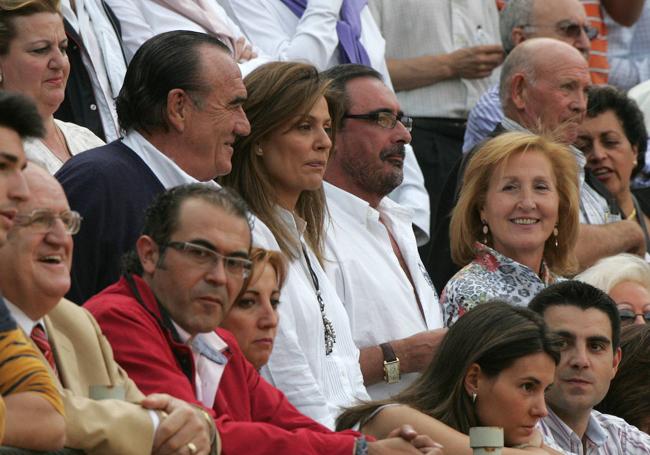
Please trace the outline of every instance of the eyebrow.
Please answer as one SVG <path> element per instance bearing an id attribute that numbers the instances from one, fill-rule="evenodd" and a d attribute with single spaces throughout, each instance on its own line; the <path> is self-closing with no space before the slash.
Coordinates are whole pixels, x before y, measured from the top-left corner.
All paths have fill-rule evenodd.
<path id="1" fill-rule="evenodd" d="M 612 343 L 610 339 L 608 337 L 602 336 L 589 336 L 591 337 L 587 337 L 587 341 L 592 342 L 601 342 L 606 344 L 610 344 Z"/>
<path id="2" fill-rule="evenodd" d="M 247 101 L 247 97 L 242 97 L 237 97 L 232 100 L 228 103 L 231 106 L 239 106 L 246 102 Z"/>
<path id="3" fill-rule="evenodd" d="M 18 158 L 17 156 L 13 154 L 8 152 L 0 151 L 0 157 L 1 157 L 13 163 L 17 163 L 18 162 Z"/>
<path id="4" fill-rule="evenodd" d="M 208 249 L 228 257 L 240 257 L 245 259 L 249 259 L 248 253 L 244 251 L 236 251 L 229 253 L 222 253 L 211 243 L 204 239 L 199 238 L 195 239 L 192 239 L 187 242 L 197 245 L 202 246 Z"/>
<path id="5" fill-rule="evenodd" d="M 538 378 L 530 376 L 529 376 L 519 379 L 522 381 L 529 381 L 539 385 L 541 382 Z"/>
<path id="6" fill-rule="evenodd" d="M 601 342 L 611 344 L 611 339 L 605 336 L 596 335 L 592 336 L 588 336 L 586 341 L 593 342 Z M 554 333 L 560 336 L 560 337 L 569 339 L 575 341 L 577 337 L 573 333 L 566 331 L 557 331 Z"/>

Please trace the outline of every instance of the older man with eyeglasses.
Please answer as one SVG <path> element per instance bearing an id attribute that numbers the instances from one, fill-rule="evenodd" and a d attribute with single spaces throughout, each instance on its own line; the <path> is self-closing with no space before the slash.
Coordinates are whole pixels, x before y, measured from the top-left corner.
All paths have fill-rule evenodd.
<path id="1" fill-rule="evenodd" d="M 538 37 L 545 37 L 557 39 L 565 42 L 576 48 L 587 60 L 590 55 L 591 43 L 598 35 L 598 30 L 589 23 L 584 9 L 579 0 L 509 0 L 505 8 L 500 14 L 500 30 L 504 51 L 508 54 L 519 44 L 527 39 Z M 503 110 L 499 97 L 499 85 L 495 84 L 484 93 L 469 113 L 467 129 L 464 136 L 463 152 L 467 153 L 476 145 L 486 138 L 503 118 Z"/>
<path id="2" fill-rule="evenodd" d="M 0 283 L 9 311 L 23 331 L 29 334 L 62 392 L 65 410 L 66 446 L 92 454 L 140 455 L 145 453 L 164 454 L 178 447 L 187 449 L 190 445 L 200 454 L 217 453 L 218 445 L 210 443 L 217 437 L 214 425 L 201 411 L 178 399 L 162 394 L 145 397 L 114 360 L 111 348 L 88 311 L 62 298 L 70 286 L 70 269 L 73 247 L 72 235 L 79 231 L 81 218 L 77 212 L 71 211 L 60 184 L 44 169 L 31 162 L 23 173 L 31 194 L 29 199 L 20 203 L 5 245 L 0 250 Z"/>

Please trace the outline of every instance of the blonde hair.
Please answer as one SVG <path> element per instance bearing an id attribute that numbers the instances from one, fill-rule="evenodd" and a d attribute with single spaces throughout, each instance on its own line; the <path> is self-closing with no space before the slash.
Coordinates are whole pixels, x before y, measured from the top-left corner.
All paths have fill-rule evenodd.
<path id="1" fill-rule="evenodd" d="M 576 263 L 573 251 L 577 239 L 579 224 L 579 198 L 578 165 L 570 150 L 565 146 L 538 135 L 521 132 L 509 132 L 500 135 L 486 142 L 471 158 L 464 174 L 459 200 L 452 213 L 450 229 L 451 252 L 452 258 L 456 264 L 464 266 L 475 258 L 475 244 L 482 236 L 482 224 L 479 211 L 484 207 L 490 179 L 497 169 L 512 156 L 529 151 L 540 151 L 550 162 L 555 176 L 559 199 L 557 248 L 555 244 L 555 236 L 550 236 L 546 241 L 543 257 L 550 270 L 559 275 L 574 273 Z"/>
<path id="2" fill-rule="evenodd" d="M 249 74 L 244 80 L 248 95 L 243 107 L 251 126 L 251 132 L 247 137 L 238 137 L 234 145 L 235 151 L 232 158 L 232 172 L 218 179 L 223 185 L 235 188 L 247 202 L 251 210 L 272 232 L 282 251 L 291 259 L 297 259 L 301 253 L 299 240 L 293 238 L 288 227 L 278 214 L 276 208 L 278 201 L 274 183 L 271 179 L 261 157 L 256 152 L 258 144 L 297 115 L 306 114 L 322 96 L 326 98 L 333 126 L 341 116 L 342 106 L 328 92 L 329 81 L 325 81 L 320 78 L 317 69 L 312 65 L 294 62 L 273 62 L 261 66 Z M 326 201 L 322 187 L 316 190 L 301 192 L 294 212 L 306 221 L 305 239 L 322 264 L 324 220 L 326 209 Z M 331 137 L 334 144 L 334 130 Z"/>
<path id="3" fill-rule="evenodd" d="M 274 268 L 278 285 L 278 288 L 282 288 L 284 284 L 288 271 L 288 263 L 285 255 L 281 251 L 268 250 L 261 248 L 253 247 L 249 256 L 252 263 L 252 269 L 242 288 L 241 294 L 243 294 L 251 284 L 256 282 L 267 264 Z"/>
<path id="4" fill-rule="evenodd" d="M 598 288 L 608 294 L 614 287 L 623 282 L 630 281 L 635 282 L 639 284 L 650 291 L 650 266 L 644 259 L 628 253 L 624 253 L 602 259 L 592 266 L 575 277 L 576 280 L 579 280 Z"/>
<path id="5" fill-rule="evenodd" d="M 15 37 L 17 33 L 13 20 L 17 17 L 32 15 L 38 13 L 52 13 L 61 15 L 60 10 L 60 0 L 0 0 L 0 55 L 7 55 L 11 42 Z"/>

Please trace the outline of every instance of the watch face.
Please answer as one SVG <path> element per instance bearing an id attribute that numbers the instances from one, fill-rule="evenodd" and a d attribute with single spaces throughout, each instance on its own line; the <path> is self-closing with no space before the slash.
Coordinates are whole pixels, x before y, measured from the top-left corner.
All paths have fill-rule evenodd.
<path id="1" fill-rule="evenodd" d="M 400 379 L 400 375 L 399 362 L 395 362 L 385 363 L 384 367 L 385 375 L 385 381 L 390 384 L 397 383 Z"/>

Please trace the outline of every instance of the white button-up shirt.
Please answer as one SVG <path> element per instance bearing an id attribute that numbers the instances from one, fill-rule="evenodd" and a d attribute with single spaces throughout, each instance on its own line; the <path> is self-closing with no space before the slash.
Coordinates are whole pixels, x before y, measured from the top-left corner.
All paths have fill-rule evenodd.
<path id="1" fill-rule="evenodd" d="M 442 316 L 436 292 L 419 256 L 411 221 L 411 212 L 385 197 L 375 210 L 367 202 L 328 183 L 324 183 L 330 215 L 326 223 L 325 269 L 347 311 L 355 343 L 360 349 L 442 327 Z M 374 400 L 386 398 L 398 392 L 418 377 L 417 373 L 402 375 L 401 382 L 394 384 L 379 383 L 368 387 L 368 392 Z M 389 229 L 399 248 L 411 276 L 412 284 L 393 250 L 388 231 Z M 416 299 L 416 292 L 422 305 L 422 312 Z"/>
<path id="2" fill-rule="evenodd" d="M 369 6 L 386 41 L 386 58 L 401 59 L 419 57 L 425 55 L 436 55 L 447 54 L 466 47 L 490 44 L 501 44 L 497 7 L 493 0 L 371 0 Z M 407 114 L 420 117 L 435 117 L 466 118 L 469 111 L 488 87 L 498 81 L 499 68 L 490 77 L 479 79 L 448 79 L 423 87 L 398 92 L 397 95 L 402 107 Z"/>
<path id="3" fill-rule="evenodd" d="M 284 392 L 291 403 L 302 413 L 333 429 L 336 418 L 343 408 L 356 404 L 360 400 L 370 400 L 364 386 L 359 361 L 359 352 L 353 340 L 346 311 L 316 257 L 303 239 L 305 222 L 284 209 L 278 208 L 279 213 L 296 239 L 300 239 L 308 254 L 309 260 L 318 280 L 327 318 L 332 322 L 336 337 L 332 353 L 326 356 L 322 315 L 307 263 L 303 257 L 290 262 L 287 277 L 284 284 L 278 309 L 279 324 L 272 354 L 267 365 L 261 369 L 261 374 L 273 385 Z M 278 244 L 270 230 L 260 220 L 255 219 L 253 242 L 255 246 L 273 250 L 279 250 Z"/>
<path id="4" fill-rule="evenodd" d="M 185 184 L 202 183 L 219 188 L 221 187 L 216 182 L 212 180 L 201 182 L 188 174 L 182 169 L 171 159 L 160 151 L 140 134 L 134 130 L 130 130 L 122 140 L 122 142 L 144 161 L 166 190 Z"/>

